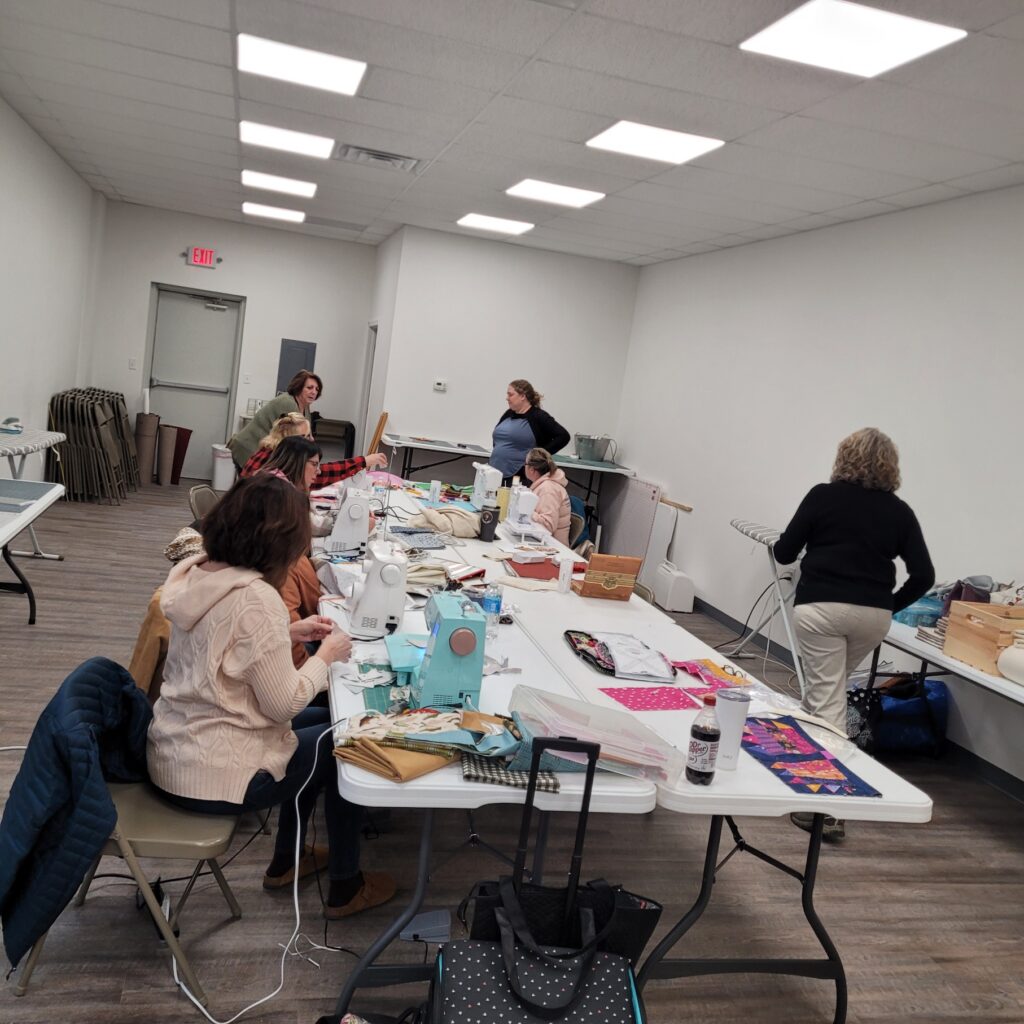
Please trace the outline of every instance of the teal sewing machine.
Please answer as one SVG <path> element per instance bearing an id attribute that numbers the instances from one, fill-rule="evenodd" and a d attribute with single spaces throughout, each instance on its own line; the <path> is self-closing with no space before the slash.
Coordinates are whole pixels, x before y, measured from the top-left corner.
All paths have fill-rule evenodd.
<path id="1" fill-rule="evenodd" d="M 418 673 L 412 674 L 410 685 L 410 706 L 439 708 L 460 706 L 478 709 L 483 673 L 485 634 L 485 617 L 474 603 L 453 593 L 439 592 L 430 598 L 425 608 L 425 617 L 429 635 Z"/>

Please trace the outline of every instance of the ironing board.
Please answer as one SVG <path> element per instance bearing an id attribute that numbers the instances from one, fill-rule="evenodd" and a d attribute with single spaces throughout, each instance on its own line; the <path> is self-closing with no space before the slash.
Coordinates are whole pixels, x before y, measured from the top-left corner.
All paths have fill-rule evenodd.
<path id="1" fill-rule="evenodd" d="M 29 429 L 24 429 L 18 434 L 0 433 L 0 455 L 6 455 L 12 478 L 21 481 L 27 455 L 45 450 L 67 440 L 66 435 L 60 432 Z M 10 554 L 53 560 L 63 560 L 63 555 L 44 553 L 41 549 L 33 527 L 29 524 L 28 529 L 33 546 L 33 551 L 17 551 Z"/>
<path id="2" fill-rule="evenodd" d="M 775 603 L 762 619 L 740 643 L 738 647 L 726 653 L 729 657 L 736 658 L 742 650 L 777 614 L 781 617 L 792 656 L 801 696 L 805 695 L 806 688 L 799 648 L 789 613 L 789 604 L 793 597 L 793 592 L 787 595 L 783 589 L 772 547 L 779 538 L 781 531 L 746 520 L 734 519 L 730 524 L 745 536 L 761 544 L 765 545 L 773 578 L 772 586 L 775 599 Z"/>
<path id="3" fill-rule="evenodd" d="M 62 497 L 66 489 L 60 484 L 20 480 L 0 479 L 0 556 L 16 577 L 17 582 L 0 581 L 0 592 L 24 593 L 29 599 L 29 625 L 34 624 L 36 616 L 36 605 L 34 593 L 28 580 L 13 561 L 9 543 L 26 528 L 31 529 L 31 524 L 51 505 Z"/>

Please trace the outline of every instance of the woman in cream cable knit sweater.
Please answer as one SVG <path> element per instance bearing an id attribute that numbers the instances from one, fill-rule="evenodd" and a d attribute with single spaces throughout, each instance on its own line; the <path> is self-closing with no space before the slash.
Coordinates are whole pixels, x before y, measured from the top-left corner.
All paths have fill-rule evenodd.
<path id="1" fill-rule="evenodd" d="M 205 553 L 175 565 L 164 586 L 161 607 L 172 625 L 163 683 L 147 742 L 150 777 L 170 801 L 197 812 L 221 814 L 280 807 L 275 854 L 264 879 L 264 888 L 282 888 L 293 881 L 296 841 L 305 852 L 299 867 L 300 877 L 328 864 L 331 890 L 323 913 L 329 918 L 341 918 L 387 901 L 394 895 L 395 881 L 385 874 L 359 871 L 360 810 L 343 799 L 338 792 L 327 708 L 307 708 L 312 699 L 327 688 L 330 662 L 348 659 L 352 642 L 326 619 L 314 615 L 291 625 L 277 589 L 289 566 L 310 548 L 310 527 L 306 499 L 290 484 L 268 473 L 237 482 L 201 524 Z M 330 850 L 326 856 L 305 846 L 306 824 L 322 789 Z M 318 653 L 295 670 L 290 653 L 292 639 L 322 640 Z M 314 775 L 299 797 L 299 815 L 295 810 L 295 796 L 314 770 Z"/>

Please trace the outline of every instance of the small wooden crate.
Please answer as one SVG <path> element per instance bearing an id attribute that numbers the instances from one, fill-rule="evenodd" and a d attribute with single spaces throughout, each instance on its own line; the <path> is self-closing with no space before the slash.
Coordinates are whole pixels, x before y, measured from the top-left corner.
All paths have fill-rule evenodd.
<path id="1" fill-rule="evenodd" d="M 624 601 L 628 601 L 633 592 L 642 563 L 642 558 L 621 556 L 594 554 L 590 559 L 583 581 L 572 581 L 572 589 L 581 596 Z"/>
<path id="2" fill-rule="evenodd" d="M 990 674 L 999 675 L 997 660 L 1002 650 L 1013 643 L 1014 630 L 1024 628 L 1024 606 L 1005 606 L 974 602 L 953 601 L 951 605 L 949 621 L 943 648 L 945 654 Z"/>

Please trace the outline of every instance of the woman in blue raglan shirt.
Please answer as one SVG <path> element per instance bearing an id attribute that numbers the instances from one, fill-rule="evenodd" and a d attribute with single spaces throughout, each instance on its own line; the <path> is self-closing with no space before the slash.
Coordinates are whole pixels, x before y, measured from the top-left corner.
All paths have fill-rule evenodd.
<path id="1" fill-rule="evenodd" d="M 493 432 L 490 465 L 502 471 L 503 485 L 508 485 L 514 475 L 523 478 L 525 457 L 534 447 L 543 448 L 553 455 L 569 443 L 570 435 L 554 418 L 540 407 L 542 397 L 526 379 L 516 379 L 509 384 L 506 394 L 508 409 L 499 420 Z"/>

